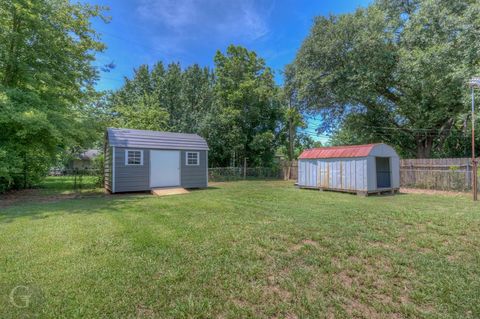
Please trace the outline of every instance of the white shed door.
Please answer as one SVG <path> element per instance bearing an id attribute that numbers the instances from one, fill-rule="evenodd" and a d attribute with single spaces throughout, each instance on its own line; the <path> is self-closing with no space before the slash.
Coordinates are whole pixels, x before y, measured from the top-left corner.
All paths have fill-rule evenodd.
<path id="1" fill-rule="evenodd" d="M 180 151 L 155 151 L 151 150 L 150 153 L 150 187 L 159 187 L 180 186 Z"/>

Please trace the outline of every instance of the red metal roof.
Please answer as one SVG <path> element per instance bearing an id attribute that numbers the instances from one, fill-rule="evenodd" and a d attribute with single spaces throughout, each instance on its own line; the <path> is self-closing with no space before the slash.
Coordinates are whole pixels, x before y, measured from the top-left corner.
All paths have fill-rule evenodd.
<path id="1" fill-rule="evenodd" d="M 325 147 L 309 149 L 303 151 L 299 158 L 300 159 L 309 159 L 332 158 L 342 158 L 363 157 L 368 156 L 371 151 L 377 144 L 367 144 L 365 145 L 336 146 L 330 147 Z"/>

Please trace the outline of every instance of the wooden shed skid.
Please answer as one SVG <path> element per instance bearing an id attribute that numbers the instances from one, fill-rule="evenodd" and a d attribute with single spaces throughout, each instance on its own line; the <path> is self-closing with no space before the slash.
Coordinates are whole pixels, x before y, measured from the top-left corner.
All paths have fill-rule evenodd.
<path id="1" fill-rule="evenodd" d="M 384 188 L 370 191 L 364 190 L 341 189 L 337 188 L 313 187 L 315 186 L 304 186 L 296 185 L 298 188 L 303 189 L 308 189 L 313 190 L 324 191 L 341 192 L 346 193 L 355 194 L 359 196 L 380 195 L 390 195 L 394 194 L 399 193 L 399 188 Z"/>

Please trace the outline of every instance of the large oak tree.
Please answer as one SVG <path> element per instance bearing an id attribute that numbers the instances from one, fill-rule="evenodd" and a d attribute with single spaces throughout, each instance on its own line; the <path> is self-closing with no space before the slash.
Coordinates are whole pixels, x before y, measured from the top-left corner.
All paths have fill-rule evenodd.
<path id="1" fill-rule="evenodd" d="M 304 42 L 294 62 L 298 96 L 312 111 L 324 114 L 323 129 L 333 131 L 337 142 L 352 143 L 384 141 L 394 145 L 406 156 L 429 157 L 436 151 L 440 152 L 448 138 L 459 129 L 457 125 L 462 115 L 468 111 L 468 89 L 466 82 L 472 76 L 480 73 L 480 2 L 473 0 L 380 0 L 363 9 L 358 9 L 355 13 L 328 17 L 317 17 L 309 35 Z"/>

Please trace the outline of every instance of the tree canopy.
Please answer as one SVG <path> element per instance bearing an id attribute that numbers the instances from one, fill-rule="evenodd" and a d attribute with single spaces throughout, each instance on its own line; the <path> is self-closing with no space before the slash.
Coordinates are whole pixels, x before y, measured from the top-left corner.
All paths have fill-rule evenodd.
<path id="1" fill-rule="evenodd" d="M 355 13 L 326 17 L 317 17 L 309 35 L 304 42 L 294 61 L 296 90 L 300 101 L 308 107 L 311 112 L 320 112 L 324 119 L 321 130 L 335 132 L 333 142 L 339 143 L 386 142 L 395 146 L 405 156 L 428 157 L 435 153 L 445 154 L 445 150 L 459 154 L 463 141 L 455 143 L 452 139 L 466 138 L 465 114 L 469 108 L 466 81 L 472 76 L 480 73 L 480 3 L 475 0 L 444 1 L 440 0 L 380 0 L 363 9 L 358 9 Z"/>
<path id="2" fill-rule="evenodd" d="M 278 123 L 281 119 L 282 105 L 279 98 L 280 89 L 274 82 L 273 73 L 255 53 L 239 46 L 228 46 L 225 53 L 218 51 L 214 57 L 215 66 L 213 70 L 195 65 L 183 69 L 179 63 L 171 63 L 165 68 L 161 62 L 155 64 L 151 70 L 145 64 L 136 69 L 132 79 L 126 79 L 124 85 L 110 96 L 109 106 L 114 126 L 142 129 L 164 130 L 199 134 L 206 138 L 211 149 L 209 153 L 211 165 L 222 166 L 233 164 L 243 165 L 243 160 L 247 158 L 249 165 L 270 165 L 277 147 Z"/>
<path id="3" fill-rule="evenodd" d="M 91 64 L 95 59 L 95 53 L 103 50 L 104 48 L 90 22 L 93 17 L 102 17 L 102 7 L 68 2 L 64 0 L 51 1 L 41 0 L 2 0 L 0 8 L 0 157 L 0 191 L 13 187 L 26 187 L 38 178 L 43 176 L 53 162 L 59 150 L 75 145 L 87 143 L 95 132 L 89 129 L 96 122 L 91 120 L 92 112 L 91 106 L 97 95 L 94 89 L 94 84 L 97 77 L 97 69 Z"/>

